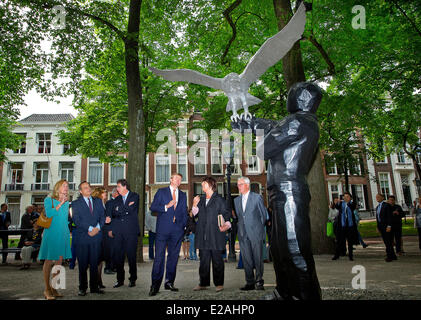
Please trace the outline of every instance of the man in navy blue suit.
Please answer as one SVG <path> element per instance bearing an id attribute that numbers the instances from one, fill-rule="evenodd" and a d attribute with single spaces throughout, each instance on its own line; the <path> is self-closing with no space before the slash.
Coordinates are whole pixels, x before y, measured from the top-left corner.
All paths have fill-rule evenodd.
<path id="1" fill-rule="evenodd" d="M 103 294 L 105 292 L 99 289 L 98 278 L 98 263 L 101 251 L 102 234 L 101 229 L 104 225 L 105 221 L 104 208 L 102 202 L 99 198 L 92 198 L 91 193 L 91 188 L 89 182 L 83 181 L 79 186 L 79 190 L 81 195 L 78 199 L 72 202 L 73 221 L 76 227 L 73 230 L 73 241 L 77 241 L 75 245 L 79 271 L 79 296 L 85 296 L 88 285 L 87 276 L 87 270 L 89 264 L 90 276 L 89 286 L 91 293 Z"/>
<path id="2" fill-rule="evenodd" d="M 113 201 L 107 209 L 107 216 L 106 223 L 110 223 L 109 237 L 114 238 L 113 251 L 114 264 L 117 270 L 117 281 L 114 286 L 114 289 L 124 285 L 125 275 L 124 266 L 125 256 L 127 255 L 129 266 L 129 287 L 135 287 L 137 278 L 137 269 L 136 260 L 138 240 L 140 233 L 138 218 L 139 202 L 139 195 L 129 190 L 129 185 L 126 179 L 119 179 L 117 182 L 117 190 L 119 194 Z"/>
<path id="3" fill-rule="evenodd" d="M 187 199 L 186 194 L 179 189 L 182 178 L 182 174 L 176 173 L 171 176 L 169 187 L 159 189 L 155 195 L 150 208 L 151 212 L 157 212 L 155 255 L 152 272 L 152 283 L 149 295 L 153 296 L 157 294 L 161 285 L 163 277 L 165 264 L 165 254 L 167 248 L 168 254 L 166 266 L 165 289 L 173 291 L 179 291 L 174 286 L 174 282 L 176 275 L 176 269 L 178 261 L 180 249 L 184 232 L 188 217 L 187 204 Z"/>

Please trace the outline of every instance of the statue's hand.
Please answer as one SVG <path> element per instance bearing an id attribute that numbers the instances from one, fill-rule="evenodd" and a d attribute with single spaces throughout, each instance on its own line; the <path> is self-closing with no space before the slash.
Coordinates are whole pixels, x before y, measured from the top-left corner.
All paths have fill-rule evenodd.
<path id="1" fill-rule="evenodd" d="M 231 122 L 231 126 L 234 131 L 242 133 L 243 131 L 247 129 L 255 131 L 254 130 L 252 122 L 255 118 L 246 116 L 247 117 L 241 117 Z"/>

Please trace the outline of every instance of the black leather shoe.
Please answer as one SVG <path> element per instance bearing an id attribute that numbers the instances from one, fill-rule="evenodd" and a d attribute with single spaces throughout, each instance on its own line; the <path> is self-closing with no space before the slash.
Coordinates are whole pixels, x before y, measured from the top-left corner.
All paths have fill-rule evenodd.
<path id="1" fill-rule="evenodd" d="M 390 258 L 386 258 L 385 261 L 387 262 L 391 262 L 394 260 Z"/>
<path id="2" fill-rule="evenodd" d="M 240 288 L 240 290 L 244 291 L 248 291 L 256 289 L 255 288 L 255 286 L 253 285 L 246 284 L 245 286 Z"/>
<path id="3" fill-rule="evenodd" d="M 105 289 L 106 288 L 103 284 L 99 284 L 98 287 L 101 289 Z"/>
<path id="4" fill-rule="evenodd" d="M 167 284 L 166 283 L 164 287 L 167 291 L 168 290 L 176 292 L 180 290 L 179 289 L 175 287 L 174 286 L 172 283 L 168 283 Z"/>
<path id="5" fill-rule="evenodd" d="M 340 257 L 335 255 L 332 259 L 333 260 L 335 260 L 340 259 L 338 258 Z"/>
<path id="6" fill-rule="evenodd" d="M 353 257 L 349 257 L 350 262 L 351 261 L 354 261 Z"/>
<path id="7" fill-rule="evenodd" d="M 113 288 L 117 288 L 123 286 L 124 284 L 124 282 L 116 282 L 113 287 Z"/>
<path id="8" fill-rule="evenodd" d="M 158 289 L 154 287 L 151 287 L 150 289 L 149 296 L 154 296 L 158 293 Z"/>
<path id="9" fill-rule="evenodd" d="M 129 285 L 127 286 L 131 287 L 135 287 L 136 286 L 136 282 L 134 281 L 130 281 Z"/>
<path id="10" fill-rule="evenodd" d="M 79 296 L 86 296 L 86 290 L 79 290 L 78 295 Z"/>
<path id="11" fill-rule="evenodd" d="M 110 269 L 105 269 L 104 272 L 104 274 L 109 274 L 107 275 L 115 274 L 115 272 L 114 272 Z"/>
<path id="12" fill-rule="evenodd" d="M 98 289 L 96 290 L 90 290 L 90 293 L 101 294 L 105 294 L 105 291 Z"/>

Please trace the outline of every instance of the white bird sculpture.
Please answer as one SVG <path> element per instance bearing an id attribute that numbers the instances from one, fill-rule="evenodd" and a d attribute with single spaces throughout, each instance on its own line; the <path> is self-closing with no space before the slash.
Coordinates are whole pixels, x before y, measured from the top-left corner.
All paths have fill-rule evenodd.
<path id="1" fill-rule="evenodd" d="M 148 68 L 155 74 L 161 76 L 165 79 L 171 81 L 183 81 L 206 86 L 215 89 L 223 91 L 228 98 L 228 103 L 226 109 L 227 112 L 232 110 L 231 121 L 239 120 L 238 110 L 244 109 L 244 113 L 241 118 L 252 118 L 247 107 L 260 103 L 260 99 L 248 93 L 249 87 L 253 83 L 272 66 L 285 56 L 285 55 L 301 37 L 304 31 L 306 18 L 305 14 L 306 10 L 304 2 L 302 2 L 293 16 L 285 27 L 275 35 L 268 39 L 263 44 L 250 60 L 243 72 L 239 75 L 236 73 L 230 73 L 223 78 L 215 78 L 193 70 L 187 69 L 178 69 L 162 70 L 151 67 Z"/>

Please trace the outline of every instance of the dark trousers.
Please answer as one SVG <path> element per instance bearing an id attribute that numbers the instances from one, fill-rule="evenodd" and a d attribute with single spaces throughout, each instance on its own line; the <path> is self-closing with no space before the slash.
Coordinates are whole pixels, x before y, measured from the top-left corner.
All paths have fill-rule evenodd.
<path id="1" fill-rule="evenodd" d="M 263 276 L 264 267 L 263 258 L 263 250 L 262 241 L 252 241 L 246 236 L 240 239 L 239 243 L 242 256 L 245 273 L 245 276 L 247 285 L 256 285 L 254 284 L 263 285 Z M 254 268 L 257 271 L 254 275 Z"/>
<path id="2" fill-rule="evenodd" d="M 26 238 L 26 235 L 21 235 L 17 248 L 22 248 L 24 247 L 24 243 Z M 15 259 L 20 259 L 20 252 L 16 252 L 15 257 Z"/>
<path id="3" fill-rule="evenodd" d="M 395 224 L 397 225 L 392 225 L 392 234 L 393 232 L 392 238 L 392 242 L 394 238 L 396 248 L 396 252 L 398 253 L 402 251 L 402 224 Z"/>
<path id="4" fill-rule="evenodd" d="M 335 256 L 341 256 L 344 249 L 345 247 L 346 249 L 346 241 L 348 244 L 348 254 L 350 258 L 353 258 L 353 245 L 351 239 L 351 229 L 348 227 L 342 227 L 342 229 L 338 232 L 338 236 L 336 246 Z"/>
<path id="5" fill-rule="evenodd" d="M 107 232 L 103 234 L 103 249 L 105 265 L 105 269 L 107 269 L 111 270 L 114 268 L 113 261 L 114 247 L 113 249 L 114 243 L 114 239 L 108 236 L 108 230 Z"/>
<path id="6" fill-rule="evenodd" d="M 156 233 L 155 233 L 151 231 L 148 232 L 149 234 L 148 238 L 149 242 L 149 259 L 152 260 L 154 259 L 154 246 L 156 237 Z"/>
<path id="7" fill-rule="evenodd" d="M 153 265 L 151 279 L 152 277 L 152 286 L 157 289 L 159 289 L 163 280 L 164 270 L 165 268 L 165 283 L 169 283 L 174 284 L 175 279 L 176 275 L 176 271 L 180 250 L 183 237 L 185 233 L 174 233 L 164 234 L 157 233 L 155 241 L 155 256 Z M 167 260 L 165 264 L 165 257 L 166 249 L 168 251 Z"/>
<path id="8" fill-rule="evenodd" d="M 124 282 L 125 278 L 125 273 L 124 266 L 125 256 L 127 255 L 128 262 L 129 266 L 129 275 L 130 273 L 129 281 L 137 281 L 137 267 L 136 260 L 137 252 L 138 236 L 135 234 L 128 234 L 118 233 L 114 235 L 114 260 L 115 266 L 117 270 L 117 282 Z"/>
<path id="9" fill-rule="evenodd" d="M 419 248 L 421 251 L 421 228 L 419 227 L 416 229 L 418 230 L 419 244 Z"/>
<path id="10" fill-rule="evenodd" d="M 87 271 L 89 266 L 89 287 L 91 291 L 98 290 L 98 267 L 99 257 L 101 249 L 101 239 L 90 239 L 87 241 L 83 239 L 80 239 L 77 244 L 75 249 L 77 257 L 79 273 L 79 290 L 87 290 L 88 284 Z M 101 237 L 101 235 L 97 235 L 97 237 Z"/>
<path id="11" fill-rule="evenodd" d="M 311 229 L 309 215 L 309 211 L 310 195 L 307 184 L 302 181 L 282 181 L 278 186 L 270 186 L 268 190 L 270 202 L 273 211 L 273 220 L 271 250 L 276 277 L 277 284 L 276 288 L 279 294 L 285 299 L 292 299 L 296 298 L 304 300 L 321 300 L 321 291 L 317 276 L 311 245 Z M 289 227 L 292 221 L 294 225 L 294 229 Z"/>
<path id="12" fill-rule="evenodd" d="M 396 258 L 396 255 L 393 246 L 393 231 L 387 232 L 386 233 L 386 228 L 378 227 L 379 230 L 382 236 L 382 238 L 386 247 L 386 250 L 387 258 L 392 259 L 392 258 Z"/>
<path id="13" fill-rule="evenodd" d="M 2 243 L 2 247 L 3 249 L 7 249 L 8 247 L 8 235 L 4 235 L 1 237 Z M 5 263 L 7 260 L 8 253 L 3 253 L 2 255 L 3 261 L 1 262 Z"/>
<path id="14" fill-rule="evenodd" d="M 224 262 L 222 256 L 223 250 L 199 250 L 200 264 L 199 270 L 200 282 L 200 286 L 205 287 L 210 286 L 210 267 L 212 261 L 212 265 L 213 281 L 215 286 L 223 286 L 224 282 Z"/>

